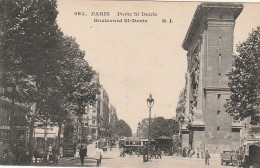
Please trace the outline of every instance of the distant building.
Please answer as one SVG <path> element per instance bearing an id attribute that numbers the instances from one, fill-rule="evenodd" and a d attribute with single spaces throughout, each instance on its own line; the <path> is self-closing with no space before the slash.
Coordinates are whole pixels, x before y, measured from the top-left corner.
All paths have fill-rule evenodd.
<path id="1" fill-rule="evenodd" d="M 88 137 L 92 139 L 97 139 L 99 131 L 98 114 L 97 107 L 97 103 L 93 104 L 95 105 L 90 105 L 86 106 L 86 113 L 88 114 L 84 115 L 84 121 L 83 119 L 84 124 L 84 128 L 85 127 L 87 128 L 89 133 Z"/>
<path id="2" fill-rule="evenodd" d="M 114 123 L 115 124 L 118 120 L 117 112 L 115 107 L 114 106 L 110 104 L 110 110 L 109 119 L 109 123 Z"/>
<path id="3" fill-rule="evenodd" d="M 108 132 L 109 116 L 110 111 L 109 110 L 109 97 L 107 93 L 101 84 L 100 91 L 100 95 L 99 93 L 97 102 L 98 101 L 97 105 L 98 105 L 97 109 L 99 114 L 99 118 L 100 126 L 99 124 L 100 129 L 99 136 L 102 137 L 106 137 L 108 136 Z"/>
<path id="4" fill-rule="evenodd" d="M 144 138 L 148 139 L 149 123 L 149 118 L 145 118 L 140 122 L 138 123 L 137 132 L 137 136 L 140 138 Z M 150 125 L 154 120 L 154 118 L 151 118 L 151 120 Z"/>
<path id="5" fill-rule="evenodd" d="M 188 67 L 186 80 L 187 84 L 185 107 L 184 116 L 184 121 L 182 129 L 182 138 L 183 146 L 188 145 L 195 149 L 199 147 L 207 150 L 211 153 L 219 153 L 225 150 L 229 150 L 238 148 L 240 144 L 240 135 L 241 123 L 232 121 L 234 120 L 225 111 L 224 104 L 230 95 L 230 91 L 228 87 L 228 78 L 225 74 L 232 69 L 233 40 L 235 21 L 243 9 L 243 5 L 232 3 L 202 3 L 197 8 L 183 43 L 183 48 L 187 51 Z M 182 111 L 179 107 L 178 111 Z"/>
<path id="6" fill-rule="evenodd" d="M 78 119 L 79 126 L 78 127 L 78 132 L 79 136 L 83 137 L 84 140 L 86 138 L 95 139 L 109 136 L 108 135 L 108 129 L 110 117 L 109 98 L 109 97 L 102 85 L 101 85 L 99 89 L 99 93 L 96 96 L 97 101 L 93 104 L 86 104 L 85 109 L 85 114 Z M 96 73 L 93 78 L 92 80 L 99 83 L 99 75 L 100 74 Z M 116 114 L 116 111 L 114 109 L 113 114 Z"/>

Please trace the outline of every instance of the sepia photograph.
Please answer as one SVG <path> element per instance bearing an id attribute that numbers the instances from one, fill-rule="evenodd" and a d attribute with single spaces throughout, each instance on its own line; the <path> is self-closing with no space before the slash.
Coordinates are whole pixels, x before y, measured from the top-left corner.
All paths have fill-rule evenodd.
<path id="1" fill-rule="evenodd" d="M 0 167 L 18 167 L 22 166 L 39 167 L 101 167 L 118 168 L 122 167 L 155 168 L 219 168 L 223 167 L 260 168 L 260 2 L 174 1 L 134 1 L 107 0 L 103 1 L 79 0 L 0 0 Z"/>

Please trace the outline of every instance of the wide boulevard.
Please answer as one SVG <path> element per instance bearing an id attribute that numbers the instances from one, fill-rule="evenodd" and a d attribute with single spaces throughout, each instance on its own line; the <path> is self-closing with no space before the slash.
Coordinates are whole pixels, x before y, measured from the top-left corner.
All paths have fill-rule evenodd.
<path id="1" fill-rule="evenodd" d="M 112 151 L 108 150 L 109 151 L 104 152 L 101 167 L 138 167 L 153 168 L 162 167 L 181 168 L 179 167 L 188 168 L 202 168 L 206 167 L 210 168 L 227 167 L 226 165 L 221 166 L 220 162 L 220 158 L 211 158 L 210 161 L 210 165 L 205 165 L 204 160 L 193 157 L 194 158 L 186 158 L 174 156 L 162 156 L 162 159 L 153 159 L 149 161 L 144 163 L 143 160 L 142 156 L 133 155 L 133 156 L 126 155 L 125 157 L 119 157 L 119 152 L 120 154 L 119 148 L 113 148 Z M 89 145 L 88 146 L 88 156 L 85 160 L 85 164 L 84 167 L 95 167 L 96 163 L 94 159 L 95 151 L 95 147 L 94 143 Z M 81 166 L 80 160 L 79 157 L 70 157 L 68 158 L 61 158 L 59 161 L 58 166 Z"/>

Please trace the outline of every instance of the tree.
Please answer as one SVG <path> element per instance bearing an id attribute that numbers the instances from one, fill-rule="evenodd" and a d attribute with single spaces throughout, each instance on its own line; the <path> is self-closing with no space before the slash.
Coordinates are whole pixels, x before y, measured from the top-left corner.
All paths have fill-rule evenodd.
<path id="1" fill-rule="evenodd" d="M 1 18 L 1 22 L 3 26 L 3 31 L 1 47 L 2 64 L 4 67 L 3 87 L 12 92 L 4 92 L 3 96 L 11 100 L 13 105 L 15 102 L 24 103 L 35 106 L 33 112 L 28 115 L 31 119 L 29 135 L 29 151 L 31 158 L 33 151 L 32 145 L 33 135 L 33 128 L 36 120 L 44 122 L 46 128 L 49 121 L 55 124 L 59 125 L 59 138 L 62 123 L 67 121 L 71 108 L 72 101 L 75 104 L 83 101 L 77 101 L 78 96 L 74 93 L 81 93 L 80 98 L 87 103 L 93 101 L 96 88 L 96 83 L 91 82 L 93 71 L 84 59 L 85 53 L 79 49 L 79 46 L 73 38 L 64 36 L 56 24 L 57 10 L 56 0 L 44 0 L 40 1 L 32 0 L 25 1 L 19 0 L 14 0 L 10 1 L 1 1 L 1 6 L 4 11 Z M 10 136 L 12 136 L 13 125 L 10 121 Z M 14 111 L 11 111 L 11 121 L 13 121 Z"/>
<path id="2" fill-rule="evenodd" d="M 162 117 L 158 117 L 154 119 L 154 120 L 151 124 L 151 137 L 153 138 L 157 138 L 162 136 L 171 137 L 178 132 L 179 128 L 179 126 L 178 121 L 171 119 L 165 119 Z"/>
<path id="3" fill-rule="evenodd" d="M 60 142 L 61 128 L 63 123 L 67 123 L 69 121 L 73 110 L 77 116 L 81 117 L 85 112 L 85 105 L 94 103 L 96 99 L 96 95 L 98 90 L 99 84 L 92 80 L 94 72 L 92 69 L 84 59 L 85 53 L 79 49 L 79 46 L 73 38 L 64 36 L 61 40 L 57 54 L 62 55 L 61 59 L 58 60 L 59 65 L 60 69 L 55 75 L 58 80 L 55 85 L 50 86 L 51 90 L 51 96 L 47 102 L 49 110 L 50 116 L 50 120 L 59 127 L 58 136 L 58 142 Z M 58 151 L 59 149 L 60 143 L 58 143 Z"/>
<path id="4" fill-rule="evenodd" d="M 227 74 L 230 81 L 228 85 L 230 89 L 231 93 L 230 99 L 228 99 L 226 105 L 225 103 L 226 110 L 234 119 L 238 120 L 242 120 L 248 117 L 252 118 L 251 119 L 251 124 L 255 124 L 260 123 L 260 107 L 259 109 L 260 101 L 260 27 L 257 27 L 257 29 L 252 31 L 249 35 L 248 39 L 242 43 L 237 46 L 237 52 L 240 54 L 234 57 L 233 68 L 231 72 Z"/>
<path id="5" fill-rule="evenodd" d="M 13 0 L 11 1 L 1 1 L 2 12 L 1 15 L 2 30 L 1 57 L 1 61 L 3 68 L 3 81 L 2 86 L 5 90 L 2 95 L 3 96 L 11 100 L 12 106 L 16 103 L 21 103 L 30 104 L 31 100 L 36 96 L 32 94 L 34 91 L 34 84 L 30 81 L 31 77 L 26 68 L 28 68 L 26 59 L 31 58 L 30 51 L 36 49 L 37 52 L 34 51 L 33 55 L 38 52 L 37 48 L 27 45 L 34 42 L 27 38 L 35 36 L 28 26 L 28 22 L 36 21 L 29 18 L 35 15 L 33 15 L 35 4 L 37 2 L 31 1 L 25 1 Z M 12 150 L 13 143 L 12 140 L 14 136 L 13 133 L 14 126 L 13 119 L 15 112 L 12 108 L 10 118 L 10 145 Z M 45 0 L 45 3 L 43 2 L 41 7 L 49 8 L 50 11 L 52 9 L 47 4 Z M 37 43 L 37 45 L 43 45 L 43 43 Z M 49 11 L 46 13 L 51 14 L 51 12 Z M 41 29 L 37 31 L 43 31 Z M 37 21 L 39 22 L 39 18 Z M 38 39 L 38 37 L 34 39 Z"/>
<path id="6" fill-rule="evenodd" d="M 89 65 L 86 60 L 83 59 L 79 60 L 75 63 L 75 70 L 73 74 L 74 80 L 73 79 L 74 85 L 74 89 L 69 99 L 71 102 L 72 108 L 75 112 L 77 116 L 82 116 L 85 112 L 85 106 L 88 104 L 92 105 L 97 102 L 96 101 L 96 97 L 99 92 L 99 88 L 100 86 L 98 82 L 99 81 L 93 80 L 93 78 L 95 73 L 96 73 Z"/>
<path id="7" fill-rule="evenodd" d="M 108 136 L 111 138 L 115 138 L 116 134 L 115 136 L 115 128 L 116 130 L 115 125 L 116 127 L 115 123 L 109 123 L 108 126 L 107 133 L 108 131 Z"/>
<path id="8" fill-rule="evenodd" d="M 13 53 L 17 53 L 15 58 L 20 58 L 20 70 L 28 76 L 31 76 L 30 81 L 33 85 L 31 88 L 32 90 L 25 99 L 26 100 L 35 106 L 33 113 L 30 114 L 31 119 L 29 137 L 29 154 L 32 159 L 33 151 L 33 128 L 35 119 L 45 120 L 45 127 L 47 124 L 49 115 L 47 113 L 46 106 L 40 106 L 46 103 L 46 96 L 50 97 L 49 90 L 50 92 L 49 86 L 54 85 L 57 80 L 55 81 L 56 75 L 59 71 L 58 60 L 62 56 L 55 53 L 58 46 L 62 33 L 58 28 L 56 22 L 57 12 L 56 8 L 57 6 L 55 0 L 48 0 L 38 1 L 34 0 L 28 1 L 14 0 L 6 5 L 10 5 L 10 12 L 17 8 L 16 12 L 6 15 L 15 17 L 7 20 L 13 20 L 10 28 L 10 32 L 6 33 L 11 35 L 11 43 L 7 44 L 12 48 L 12 42 L 15 47 Z M 15 72 L 17 70 L 11 69 Z"/>
<path id="9" fill-rule="evenodd" d="M 115 125 L 114 128 L 114 129 L 115 130 L 111 131 L 112 135 L 117 136 L 121 137 L 119 136 L 131 137 L 132 135 L 132 131 L 130 127 L 125 121 L 121 119 L 122 120 L 118 120 Z"/>

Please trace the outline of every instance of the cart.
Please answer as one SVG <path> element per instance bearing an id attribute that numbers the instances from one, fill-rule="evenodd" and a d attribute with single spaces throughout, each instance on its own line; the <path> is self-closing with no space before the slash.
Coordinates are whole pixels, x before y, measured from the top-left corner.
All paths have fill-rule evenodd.
<path id="1" fill-rule="evenodd" d="M 222 166 L 224 162 L 227 166 L 229 163 L 232 163 L 233 166 L 232 156 L 232 152 L 230 151 L 222 151 L 224 152 L 220 154 L 221 158 L 221 164 Z"/>

